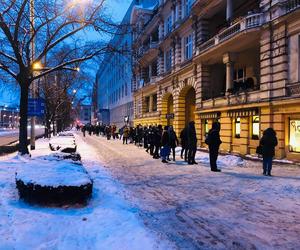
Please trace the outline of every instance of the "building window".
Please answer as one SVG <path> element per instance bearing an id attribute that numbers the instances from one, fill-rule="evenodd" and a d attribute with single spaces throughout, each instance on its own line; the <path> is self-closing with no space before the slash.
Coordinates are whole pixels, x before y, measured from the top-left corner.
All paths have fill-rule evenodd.
<path id="1" fill-rule="evenodd" d="M 150 112 L 150 96 L 146 96 L 148 97 L 145 97 L 145 111 L 146 113 Z"/>
<path id="2" fill-rule="evenodd" d="M 260 117 L 258 116 L 253 116 L 252 119 L 252 139 L 257 140 L 259 139 L 260 131 Z"/>
<path id="3" fill-rule="evenodd" d="M 289 144 L 290 150 L 291 152 L 295 152 L 300 153 L 300 119 L 292 119 L 290 120 L 289 137 Z"/>
<path id="4" fill-rule="evenodd" d="M 153 97 L 153 103 L 152 108 L 153 106 L 153 111 L 157 111 L 157 94 L 154 94 Z"/>
<path id="5" fill-rule="evenodd" d="M 183 9 L 184 7 L 183 12 L 185 17 L 190 15 L 192 5 L 195 0 L 183 0 Z"/>
<path id="6" fill-rule="evenodd" d="M 235 120 L 235 138 L 240 138 L 241 128 L 241 121 L 240 117 L 237 117 Z"/>
<path id="7" fill-rule="evenodd" d="M 193 50 L 193 37 L 191 33 L 189 36 L 188 34 L 188 36 L 184 38 L 184 51 L 185 57 L 184 55 L 185 60 L 191 59 L 192 58 Z"/>
<path id="8" fill-rule="evenodd" d="M 166 35 L 172 31 L 172 15 L 173 14 L 169 15 L 165 22 L 165 35 Z"/>
<path id="9" fill-rule="evenodd" d="M 172 62 L 172 49 L 169 49 L 165 54 L 165 66 L 166 72 L 170 70 L 171 70 Z"/>

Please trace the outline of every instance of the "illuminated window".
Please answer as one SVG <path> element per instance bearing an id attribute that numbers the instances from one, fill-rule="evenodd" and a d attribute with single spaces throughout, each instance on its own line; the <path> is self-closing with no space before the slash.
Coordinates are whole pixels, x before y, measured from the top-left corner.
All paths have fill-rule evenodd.
<path id="1" fill-rule="evenodd" d="M 240 117 L 237 117 L 235 120 L 235 136 L 236 138 L 240 138 L 241 128 L 241 124 Z"/>
<path id="2" fill-rule="evenodd" d="M 204 130 L 204 134 L 206 137 L 209 131 L 208 121 L 206 118 L 205 120 L 203 120 Z"/>
<path id="3" fill-rule="evenodd" d="M 260 129 L 260 117 L 258 116 L 253 116 L 252 119 L 252 139 L 256 139 L 255 140 L 259 139 Z"/>
<path id="4" fill-rule="evenodd" d="M 291 120 L 290 121 L 290 133 L 289 138 L 290 150 L 291 152 L 295 152 L 300 153 L 300 119 L 297 120 L 293 119 Z"/>

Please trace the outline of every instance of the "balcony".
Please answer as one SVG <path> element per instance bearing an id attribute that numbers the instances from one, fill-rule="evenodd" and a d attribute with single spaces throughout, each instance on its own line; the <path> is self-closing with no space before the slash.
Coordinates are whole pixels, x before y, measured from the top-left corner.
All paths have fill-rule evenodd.
<path id="1" fill-rule="evenodd" d="M 201 44 L 199 47 L 198 53 L 202 53 L 210 49 L 211 48 L 216 46 L 231 38 L 240 33 L 256 28 L 260 27 L 264 22 L 263 14 L 261 13 L 258 13 L 254 14 L 250 14 L 234 23 L 229 27 L 224 30 L 223 30 L 213 37 L 207 41 Z"/>
<path id="2" fill-rule="evenodd" d="M 286 13 L 287 13 L 291 12 L 299 8 L 300 8 L 300 0 L 289 0 L 285 2 Z"/>
<path id="3" fill-rule="evenodd" d="M 138 59 L 140 59 L 145 56 L 150 54 L 154 51 L 158 49 L 158 42 L 155 41 L 154 43 L 154 41 L 150 43 L 146 45 L 145 45 L 138 50 Z"/>

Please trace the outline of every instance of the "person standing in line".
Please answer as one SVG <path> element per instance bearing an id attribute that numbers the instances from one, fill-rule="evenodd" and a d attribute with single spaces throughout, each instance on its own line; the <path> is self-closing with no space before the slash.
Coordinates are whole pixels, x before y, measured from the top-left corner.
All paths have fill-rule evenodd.
<path id="1" fill-rule="evenodd" d="M 217 161 L 219 149 L 220 145 L 222 142 L 220 138 L 220 123 L 218 122 L 214 122 L 212 125 L 212 127 L 208 133 L 205 143 L 209 146 L 209 155 L 210 161 L 211 171 L 216 172 L 221 172 L 221 170 L 217 168 Z"/>
<path id="2" fill-rule="evenodd" d="M 188 164 L 190 165 L 197 164 L 196 160 L 195 162 L 195 157 L 197 149 L 197 139 L 195 126 L 195 122 L 194 121 L 190 121 L 192 122 L 189 122 L 187 130 L 187 139 L 188 157 Z"/>
<path id="3" fill-rule="evenodd" d="M 263 165 L 263 175 L 266 175 L 271 176 L 272 164 L 273 158 L 275 155 L 275 148 L 278 144 L 278 139 L 277 141 L 276 133 L 273 128 L 267 128 L 263 133 L 263 135 L 260 141 L 260 146 L 262 147 Z"/>
<path id="4" fill-rule="evenodd" d="M 159 158 L 159 153 L 161 145 L 162 131 L 162 126 L 160 125 L 158 125 L 156 129 L 154 131 L 153 140 L 155 149 L 154 150 L 153 158 L 155 159 L 159 159 L 160 157 Z"/>
<path id="5" fill-rule="evenodd" d="M 86 126 L 84 124 L 82 127 L 82 131 L 84 138 L 86 134 Z"/>
<path id="6" fill-rule="evenodd" d="M 169 127 L 167 126 L 165 126 L 164 129 L 161 139 L 161 147 L 162 145 L 160 156 L 161 154 L 162 162 L 164 163 L 168 163 L 167 158 L 169 156 L 170 152 L 170 138 Z"/>
<path id="7" fill-rule="evenodd" d="M 186 161 L 188 161 L 187 158 L 188 153 L 187 146 L 187 127 L 186 127 L 181 131 L 180 136 L 182 149 L 181 150 L 181 157 L 183 160 L 183 153 L 184 155 L 184 161 L 188 162 Z"/>
<path id="8" fill-rule="evenodd" d="M 168 130 L 169 134 L 170 142 L 170 148 L 172 152 L 173 157 L 173 161 L 175 161 L 175 150 L 177 146 L 179 143 L 176 133 L 173 128 L 173 126 L 169 126 Z"/>
<path id="9" fill-rule="evenodd" d="M 128 144 L 129 130 L 129 129 L 125 124 L 125 127 L 123 129 L 123 144 L 126 144 L 124 143 Z"/>

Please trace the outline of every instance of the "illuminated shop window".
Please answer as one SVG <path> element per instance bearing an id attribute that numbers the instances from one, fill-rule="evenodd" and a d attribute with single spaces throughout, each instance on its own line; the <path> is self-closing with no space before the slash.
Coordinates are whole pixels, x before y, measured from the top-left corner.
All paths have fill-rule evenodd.
<path id="1" fill-rule="evenodd" d="M 252 119 L 252 139 L 256 139 L 255 140 L 259 139 L 260 129 L 260 117 L 258 116 L 253 116 Z"/>
<path id="2" fill-rule="evenodd" d="M 293 119 L 294 120 L 290 120 L 290 134 L 289 139 L 290 143 L 290 150 L 291 152 L 295 152 L 300 153 L 300 119 L 297 120 Z"/>
<path id="3" fill-rule="evenodd" d="M 241 128 L 241 122 L 240 117 L 237 117 L 235 120 L 235 136 L 236 138 L 240 138 Z"/>
<path id="4" fill-rule="evenodd" d="M 204 135 L 207 136 L 209 131 L 208 121 L 206 118 L 203 122 L 204 126 Z"/>

